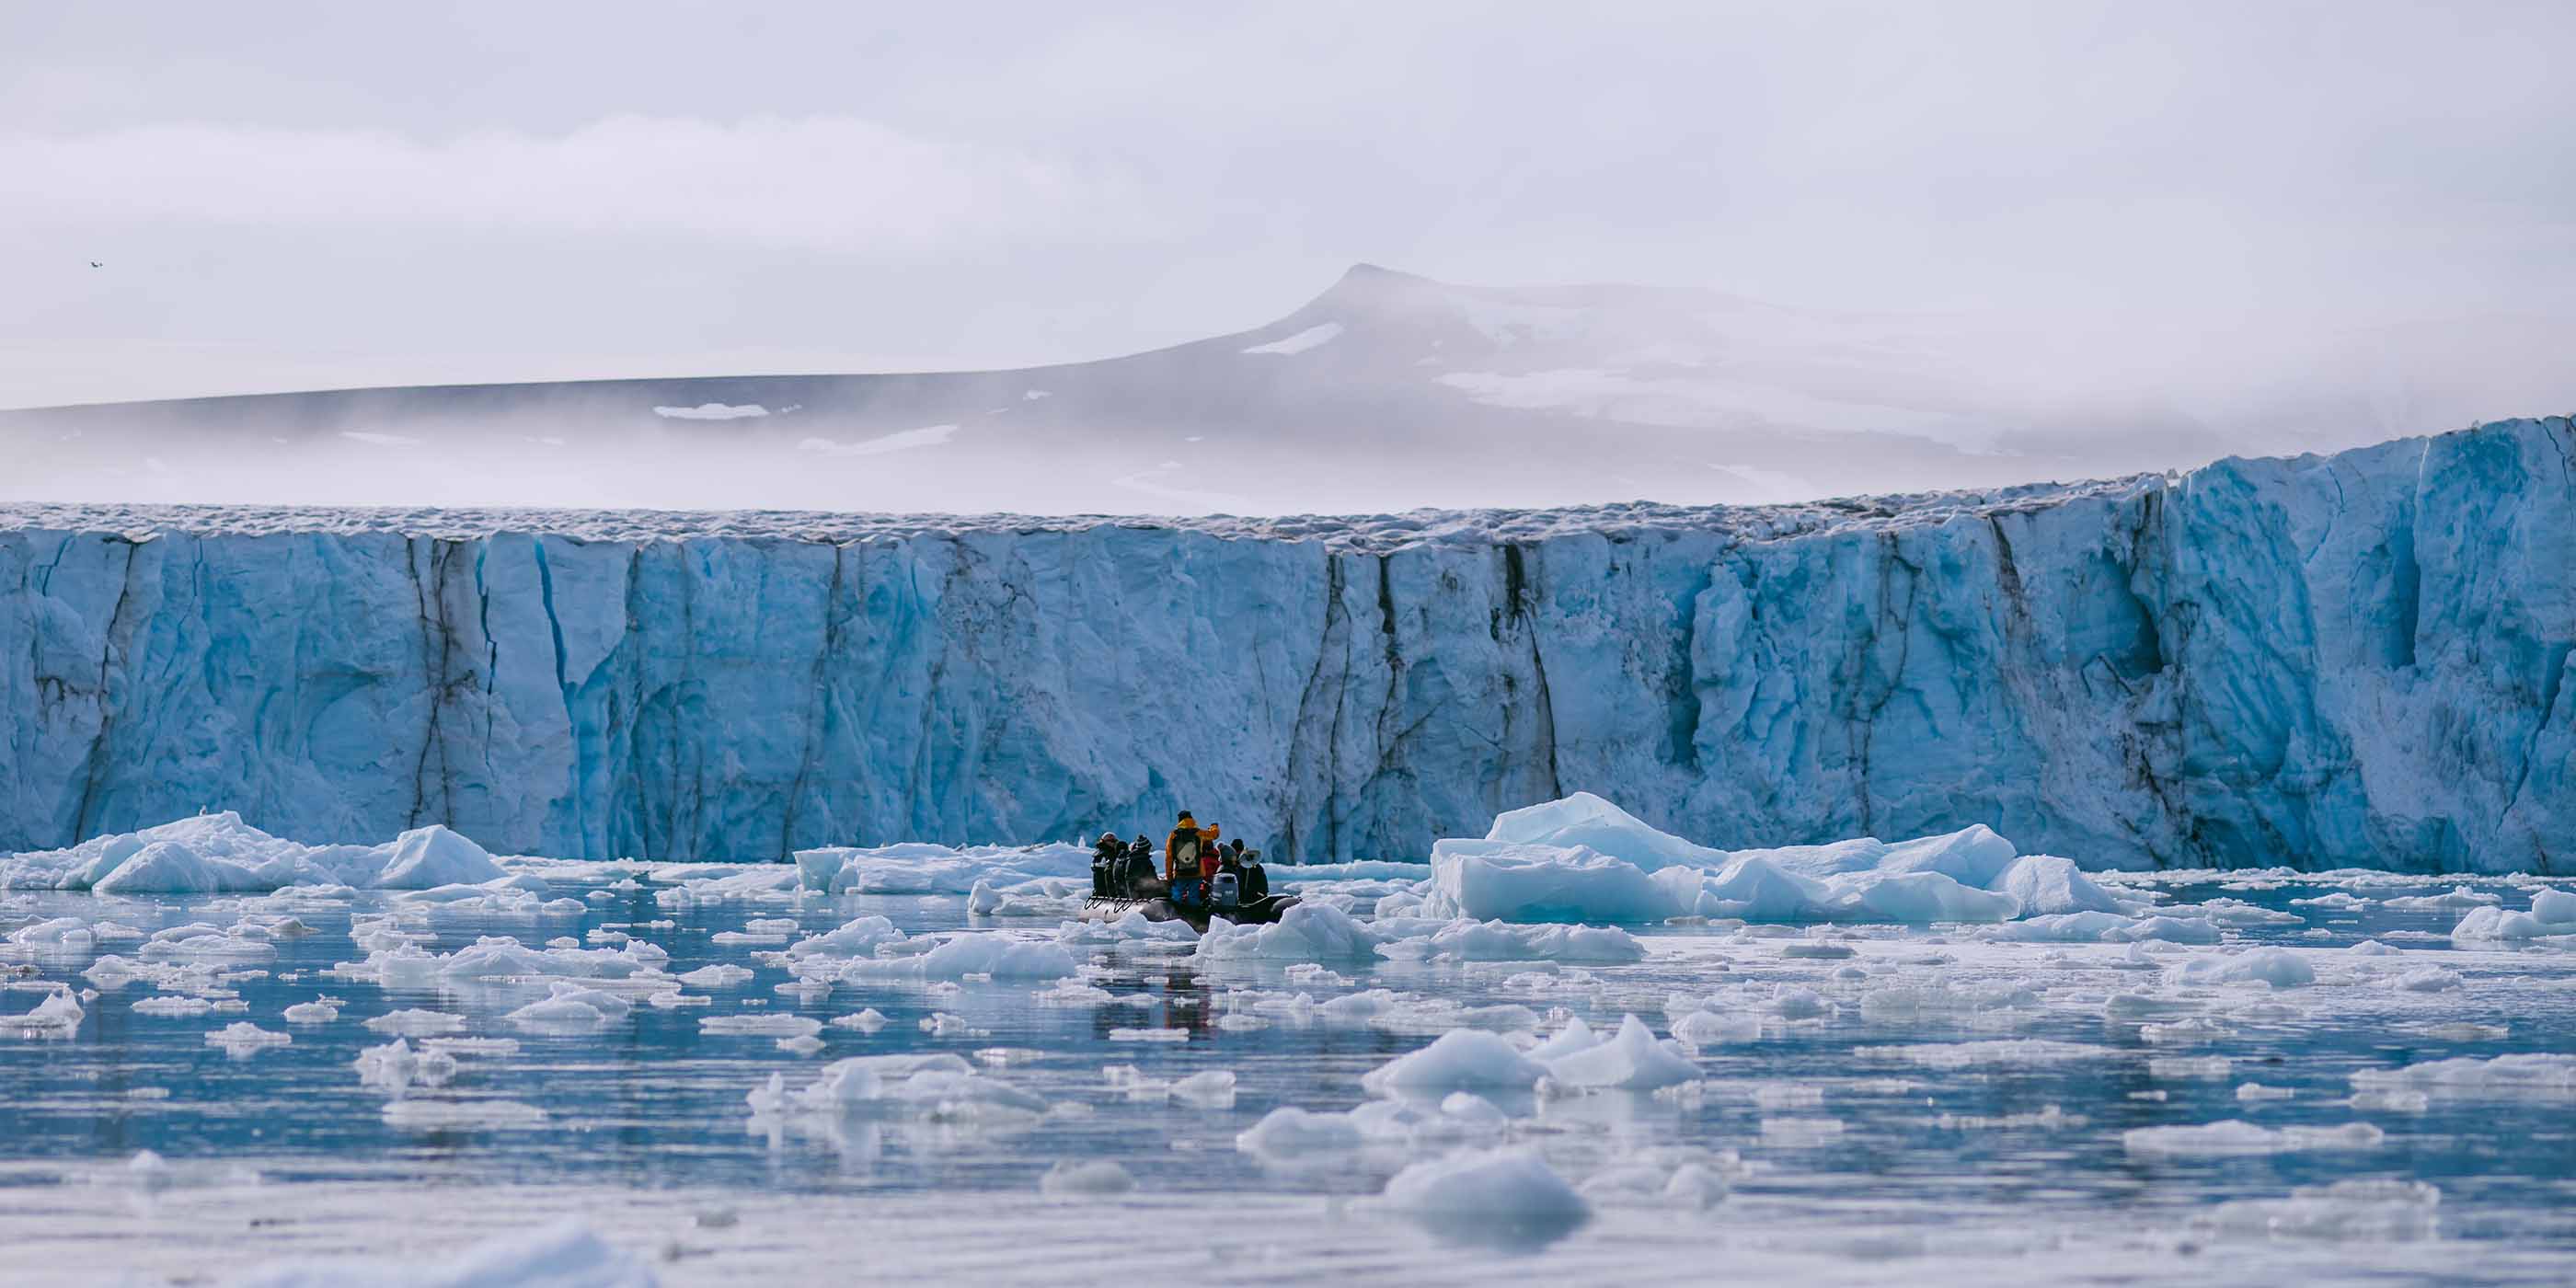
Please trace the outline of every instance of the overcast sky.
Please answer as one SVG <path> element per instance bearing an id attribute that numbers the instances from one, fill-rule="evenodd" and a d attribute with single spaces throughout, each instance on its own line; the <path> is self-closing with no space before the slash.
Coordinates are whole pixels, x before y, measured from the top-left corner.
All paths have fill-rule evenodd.
<path id="1" fill-rule="evenodd" d="M 172 3 L 148 7 L 0 2 L 0 406 L 374 383 L 1020 364 L 1105 355 L 1241 328 L 1281 315 L 1361 259 L 1473 284 L 1617 281 L 1708 286 L 1801 306 L 1980 311 L 2015 317 L 2303 327 L 2564 310 L 2576 299 L 2576 4 L 1670 4 L 921 5 Z"/>

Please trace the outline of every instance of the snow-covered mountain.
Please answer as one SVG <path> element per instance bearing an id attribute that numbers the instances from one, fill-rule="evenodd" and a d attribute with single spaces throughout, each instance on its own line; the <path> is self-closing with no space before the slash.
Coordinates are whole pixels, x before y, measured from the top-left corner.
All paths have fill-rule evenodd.
<path id="1" fill-rule="evenodd" d="M 440 821 L 499 851 L 757 859 L 829 842 L 1033 840 L 1159 827 L 1184 805 L 1281 854 L 1419 857 L 1435 836 L 1476 834 L 1496 812 L 1586 789 L 1617 797 L 1654 824 L 1722 846 L 1994 827 L 2023 845 L 2092 862 L 2512 869 L 2564 867 L 2576 829 L 2576 424 L 2526 420 L 2322 457 L 2227 461 L 2176 477 L 1760 508 L 1615 507 L 1326 519 L 1228 520 L 0 506 L 0 850 L 52 847 L 213 807 L 293 837 L 369 839 Z M 1256 339 L 1331 350 L 1303 327 Z"/>
<path id="2" fill-rule="evenodd" d="M 1255 330 L 1104 361 L 1012 371 L 884 375 L 773 376 L 367 389 L 0 412 L 0 500 L 789 508 L 969 512 L 1261 513 L 1655 500 L 1677 503 L 1760 502 L 2087 477 L 2198 465 L 2225 452 L 2361 443 L 2428 424 L 2418 417 L 2386 430 L 2341 402 L 2302 415 L 2338 427 L 2323 438 L 2282 433 L 2270 412 L 2228 418 L 2223 441 L 2197 415 L 2141 395 L 2050 395 L 2061 367 L 2030 337 L 1983 336 L 1952 321 L 1823 314 L 1764 305 L 1708 291 L 1607 286 L 1507 290 L 1455 286 L 1363 265 L 1295 313 Z M 2492 382 L 2479 406 L 2524 411 L 2516 389 Z M 2310 370 L 2298 379 L 2344 398 L 2351 382 Z"/>

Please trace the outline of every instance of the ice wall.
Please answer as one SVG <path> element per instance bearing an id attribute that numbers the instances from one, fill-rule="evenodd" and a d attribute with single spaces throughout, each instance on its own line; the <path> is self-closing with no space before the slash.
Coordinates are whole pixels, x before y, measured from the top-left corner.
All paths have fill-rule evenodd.
<path id="1" fill-rule="evenodd" d="M 2024 846 L 2102 863 L 2563 869 L 2576 843 L 2576 698 L 2564 698 L 2576 636 L 2576 428 L 2556 420 L 2509 422 L 2325 457 L 2224 462 L 2178 477 L 1759 509 L 1600 508 L 1575 511 L 1242 521 L 18 507 L 0 510 L 0 850 L 53 847 L 214 807 L 286 836 L 367 839 L 441 822 L 500 852 L 754 859 L 816 844 L 1023 840 L 1161 829 L 1183 804 L 1280 854 L 1421 857 L 1435 836 L 1479 834 L 1497 811 L 1589 788 L 1667 829 L 1727 848 L 1992 826 Z"/>

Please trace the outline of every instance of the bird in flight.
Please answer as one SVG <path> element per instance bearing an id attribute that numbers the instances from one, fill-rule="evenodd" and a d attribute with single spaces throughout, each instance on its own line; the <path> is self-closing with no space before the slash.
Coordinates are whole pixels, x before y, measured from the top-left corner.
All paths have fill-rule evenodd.
<path id="1" fill-rule="evenodd" d="M 90 266 L 94 269 L 104 267 L 101 261 L 90 261 Z"/>

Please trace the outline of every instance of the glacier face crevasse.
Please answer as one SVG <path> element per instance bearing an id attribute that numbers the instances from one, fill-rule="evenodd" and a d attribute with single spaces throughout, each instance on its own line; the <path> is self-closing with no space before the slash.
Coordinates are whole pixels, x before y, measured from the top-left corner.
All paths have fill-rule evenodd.
<path id="1" fill-rule="evenodd" d="M 2576 495 L 2568 420 L 2514 421 L 2326 457 L 2228 461 L 2176 477 L 1754 510 L 1653 507 L 1317 520 L 1072 520 L 14 507 L 0 519 L 0 851 L 53 847 L 214 807 L 302 840 L 372 840 L 442 822 L 497 850 L 583 856 L 766 858 L 818 844 L 1017 840 L 1161 829 L 1180 805 L 1305 859 L 1423 855 L 1434 837 L 1477 833 L 1496 812 L 1585 788 L 1618 798 L 1656 825 L 1728 848 L 1992 826 L 2023 846 L 2101 863 L 2562 869 L 2576 841 Z"/>

